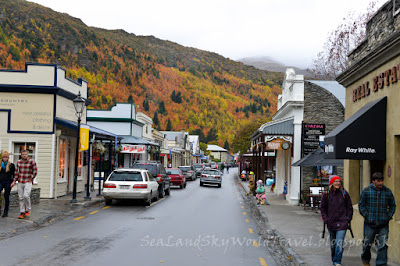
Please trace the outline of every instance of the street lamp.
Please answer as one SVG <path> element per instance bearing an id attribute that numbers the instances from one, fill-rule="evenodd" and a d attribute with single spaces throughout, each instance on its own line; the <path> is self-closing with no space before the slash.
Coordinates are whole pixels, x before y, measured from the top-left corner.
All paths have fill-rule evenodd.
<path id="1" fill-rule="evenodd" d="M 78 116 L 77 136 L 76 148 L 75 161 L 74 181 L 73 186 L 73 197 L 71 201 L 69 202 L 73 203 L 77 203 L 76 197 L 77 189 L 77 183 L 78 163 L 79 150 L 80 134 L 80 125 L 81 119 L 85 106 L 85 99 L 81 97 L 80 91 L 77 96 L 73 101 L 74 106 L 76 113 L 77 118 Z"/>

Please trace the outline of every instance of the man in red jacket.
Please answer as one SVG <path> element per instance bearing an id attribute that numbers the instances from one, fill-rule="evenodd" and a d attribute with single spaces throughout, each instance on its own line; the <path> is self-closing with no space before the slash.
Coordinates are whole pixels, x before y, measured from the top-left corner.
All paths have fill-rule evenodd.
<path id="1" fill-rule="evenodd" d="M 346 233 L 353 215 L 353 209 L 351 199 L 347 191 L 343 187 L 339 176 L 330 176 L 330 186 L 327 192 L 325 192 L 322 196 L 320 209 L 322 218 L 327 225 L 330 235 L 331 254 L 333 265 L 341 265 L 341 263 L 343 252 L 343 246 Z"/>
<path id="2" fill-rule="evenodd" d="M 21 219 L 30 216 L 31 206 L 31 200 L 30 198 L 33 181 L 37 174 L 37 167 L 36 162 L 32 159 L 28 158 L 28 150 L 21 150 L 21 159 L 17 161 L 16 165 L 16 169 L 14 177 L 14 181 L 12 182 L 11 187 L 13 187 L 18 180 L 18 191 L 20 206 L 20 216 L 17 218 Z"/>

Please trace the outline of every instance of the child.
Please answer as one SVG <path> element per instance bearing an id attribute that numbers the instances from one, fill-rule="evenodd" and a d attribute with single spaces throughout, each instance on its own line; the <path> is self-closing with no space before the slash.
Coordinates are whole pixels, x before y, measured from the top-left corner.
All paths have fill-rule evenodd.
<path id="1" fill-rule="evenodd" d="M 265 205 L 269 205 L 269 204 L 266 199 L 265 192 L 265 188 L 262 180 L 258 180 L 257 182 L 256 197 L 258 199 L 257 204 L 258 206 L 261 202 L 262 205 L 267 204 Z"/>

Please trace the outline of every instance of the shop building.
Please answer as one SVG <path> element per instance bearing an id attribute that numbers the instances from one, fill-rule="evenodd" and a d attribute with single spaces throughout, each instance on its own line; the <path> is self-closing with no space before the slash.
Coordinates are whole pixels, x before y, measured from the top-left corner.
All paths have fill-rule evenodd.
<path id="1" fill-rule="evenodd" d="M 255 173 L 257 179 L 264 179 L 268 176 L 275 176 L 275 193 L 285 195 L 288 202 L 296 206 L 299 202 L 301 190 L 309 188 L 317 174 L 316 167 L 304 167 L 292 166 L 292 164 L 319 147 L 319 136 L 323 136 L 331 131 L 344 120 L 345 88 L 335 81 L 324 81 L 304 80 L 304 75 L 296 75 L 295 70 L 290 68 L 286 71 L 282 89 L 282 94 L 278 96 L 277 112 L 272 116 L 273 120 L 264 124 L 251 135 L 252 169 Z"/>
<path id="2" fill-rule="evenodd" d="M 41 188 L 41 198 L 54 198 L 68 194 L 73 191 L 73 185 L 77 136 L 77 119 L 73 101 L 79 92 L 88 105 L 91 102 L 87 100 L 88 84 L 85 80 L 80 79 L 76 82 L 66 77 L 66 70 L 57 65 L 47 64 L 26 64 L 24 70 L 0 70 L 0 149 L 10 151 L 10 161 L 14 163 L 19 159 L 23 149 L 27 149 L 30 157 L 37 162 L 38 174 L 34 181 L 33 187 Z M 80 151 L 78 161 L 78 173 L 77 192 L 83 191 L 85 186 L 89 167 L 84 159 L 87 153 Z M 111 133 L 93 127 L 89 127 L 90 135 L 97 134 L 97 136 L 114 140 L 116 136 Z M 86 112 L 82 112 L 82 125 L 86 124 Z"/>
<path id="3" fill-rule="evenodd" d="M 219 159 L 221 163 L 222 162 L 228 162 L 228 150 L 225 149 L 217 145 L 207 145 L 207 151 L 210 151 L 210 156 L 211 156 L 215 159 Z"/>
<path id="4" fill-rule="evenodd" d="M 189 140 L 189 133 L 183 130 L 181 131 L 161 131 L 164 135 L 166 142 L 166 146 L 164 150 L 165 154 L 167 157 L 166 164 L 167 162 L 167 167 L 172 167 L 174 168 L 179 166 L 190 165 L 191 156 L 191 152 Z"/>
<path id="5" fill-rule="evenodd" d="M 384 185 L 391 189 L 395 197 L 397 208 L 394 216 L 389 225 L 389 244 L 388 259 L 400 264 L 400 254 L 398 250 L 400 243 L 400 127 L 400 111 L 400 8 L 398 1 L 388 1 L 381 7 L 367 23 L 366 36 L 365 40 L 349 54 L 350 66 L 336 78 L 346 89 L 346 102 L 345 121 L 325 137 L 325 158 L 345 159 L 344 170 L 344 185 L 351 196 L 354 206 L 354 213 L 352 225 L 356 238 L 363 239 L 363 217 L 359 214 L 358 207 L 360 192 L 371 183 L 371 174 L 378 171 L 384 174 Z"/>

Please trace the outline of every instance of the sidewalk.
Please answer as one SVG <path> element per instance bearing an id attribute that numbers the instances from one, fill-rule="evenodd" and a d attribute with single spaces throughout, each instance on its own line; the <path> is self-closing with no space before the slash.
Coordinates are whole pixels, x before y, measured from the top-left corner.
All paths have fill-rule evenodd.
<path id="1" fill-rule="evenodd" d="M 55 199 L 40 199 L 40 203 L 32 205 L 32 208 L 30 217 L 23 219 L 18 219 L 19 214 L 19 207 L 10 207 L 7 219 L 0 217 L 0 241 L 13 236 L 21 234 L 27 231 L 36 229 L 50 224 L 59 219 L 61 219 L 65 216 L 70 215 L 83 209 L 104 202 L 104 197 L 97 197 L 95 192 L 91 194 L 92 196 L 91 200 L 85 201 L 83 197 L 87 194 L 82 192 L 77 194 L 78 203 L 72 204 L 70 202 L 72 195 L 65 196 Z M 2 215 L 3 213 L 4 207 L 2 207 Z"/>
<path id="2" fill-rule="evenodd" d="M 275 235 L 279 238 L 280 243 L 284 250 L 286 249 L 287 254 L 292 254 L 293 262 L 297 265 L 332 265 L 330 254 L 329 237 L 329 233 L 326 228 L 325 239 L 320 238 L 323 230 L 323 224 L 320 213 L 317 213 L 309 209 L 304 210 L 302 206 L 292 206 L 285 200 L 282 195 L 277 195 L 271 192 L 268 187 L 266 191 L 266 197 L 270 205 L 256 205 L 255 197 L 249 194 L 251 207 L 259 210 L 262 216 L 266 217 L 266 222 L 271 229 L 275 231 Z M 361 241 L 351 238 L 349 230 L 346 235 L 346 242 L 342 261 L 342 265 L 362 265 L 361 257 L 362 248 Z M 238 181 L 247 194 L 249 191 L 248 182 Z M 372 251 L 372 256 L 371 265 L 375 265 L 375 259 L 376 255 Z M 386 265 L 398 265 L 393 263 L 389 263 Z"/>

